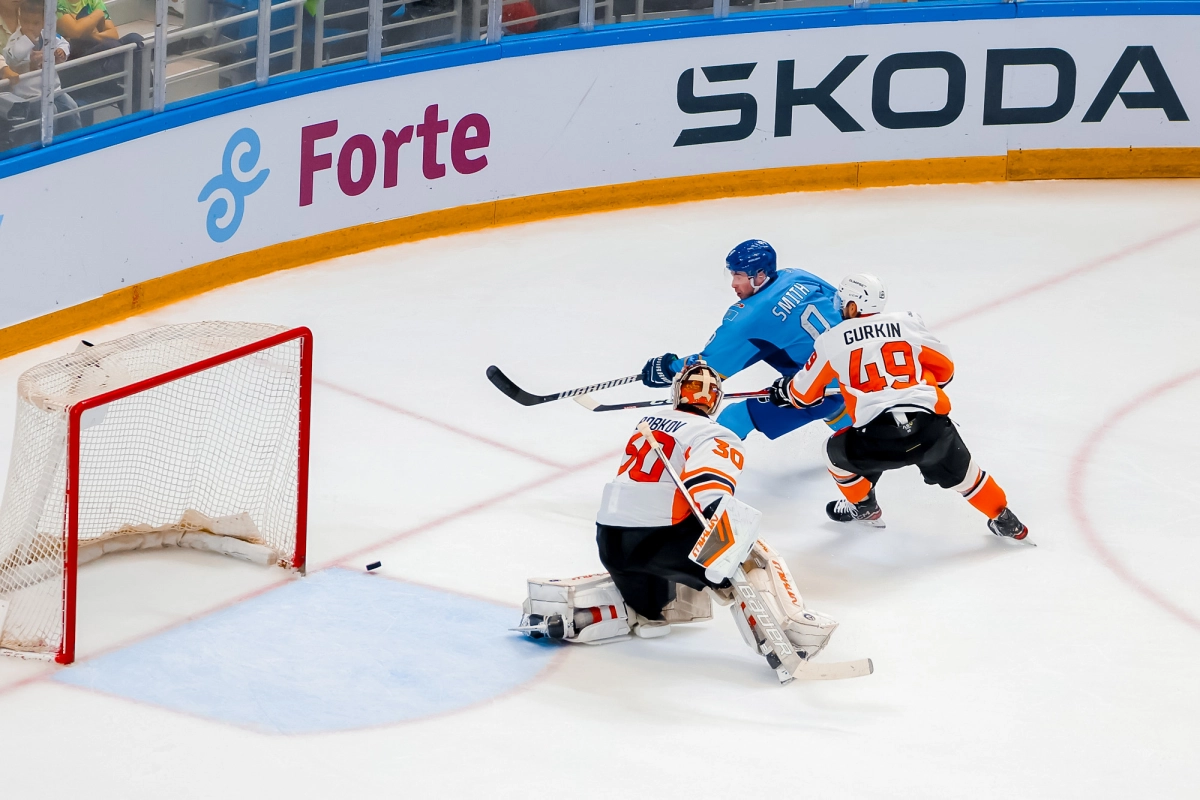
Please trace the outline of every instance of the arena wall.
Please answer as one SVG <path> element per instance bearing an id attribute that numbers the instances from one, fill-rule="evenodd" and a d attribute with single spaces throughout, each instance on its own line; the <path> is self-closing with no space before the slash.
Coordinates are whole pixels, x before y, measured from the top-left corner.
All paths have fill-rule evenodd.
<path id="1" fill-rule="evenodd" d="M 0 298 L 0 356 L 19 351 L 238 280 L 386 244 L 576 213 L 732 196 L 924 183 L 1072 178 L 1200 177 L 1200 3 L 1038 3 L 985 5 L 918 5 L 801 13 L 767 13 L 521 37 L 343 69 L 331 69 L 155 115 L 0 162 L 0 246 L 6 290 Z"/>

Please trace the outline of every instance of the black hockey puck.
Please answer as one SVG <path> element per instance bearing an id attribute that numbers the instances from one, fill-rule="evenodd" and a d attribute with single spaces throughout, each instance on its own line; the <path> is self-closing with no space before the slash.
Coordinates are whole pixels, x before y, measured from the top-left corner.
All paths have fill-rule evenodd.
<path id="1" fill-rule="evenodd" d="M 376 561 L 366 565 L 366 571 L 372 571 L 381 567 L 381 561 Z"/>

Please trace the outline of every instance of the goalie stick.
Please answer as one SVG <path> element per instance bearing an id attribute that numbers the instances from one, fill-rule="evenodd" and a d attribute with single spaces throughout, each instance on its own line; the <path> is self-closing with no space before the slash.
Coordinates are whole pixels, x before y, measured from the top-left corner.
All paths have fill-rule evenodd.
<path id="1" fill-rule="evenodd" d="M 487 368 L 486 373 L 487 377 L 492 384 L 505 395 L 524 406 L 531 406 L 569 397 L 573 397 L 591 392 L 631 383 L 641 380 L 641 373 L 592 385 L 563 391 L 548 395 L 535 395 L 520 388 L 497 367 L 493 365 Z"/>
<path id="2" fill-rule="evenodd" d="M 766 606 L 756 588 L 748 581 L 743 568 L 739 565 L 731 581 L 739 596 L 738 602 L 756 638 L 761 633 L 763 638 L 759 640 L 759 649 L 779 676 L 781 683 L 787 683 L 794 679 L 807 680 L 833 680 L 857 677 L 873 674 L 873 663 L 869 658 L 851 661 L 811 664 L 798 656 L 770 609 Z M 691 511 L 706 529 L 710 524 L 662 449 L 647 423 L 642 422 L 636 427 L 657 456 L 687 502 Z"/>
<path id="3" fill-rule="evenodd" d="M 663 406 L 672 404 L 672 399 L 668 398 L 649 401 L 638 401 L 622 404 L 601 404 L 587 394 L 573 396 L 574 401 L 593 412 L 601 412 Z M 752 392 L 732 393 L 725 395 L 723 399 L 740 399 L 765 398 L 770 394 L 770 390 L 757 390 Z M 826 397 L 835 396 L 841 393 L 837 387 L 828 387 L 825 392 Z"/>

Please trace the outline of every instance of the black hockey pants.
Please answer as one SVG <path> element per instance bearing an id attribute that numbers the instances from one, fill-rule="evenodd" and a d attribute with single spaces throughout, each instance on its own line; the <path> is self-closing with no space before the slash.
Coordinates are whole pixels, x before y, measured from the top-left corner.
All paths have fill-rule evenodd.
<path id="1" fill-rule="evenodd" d="M 949 416 L 908 412 L 909 425 L 899 426 L 890 412 L 885 412 L 862 428 L 847 428 L 833 435 L 827 442 L 827 454 L 830 462 L 837 467 L 864 477 L 874 486 L 885 471 L 914 465 L 919 468 L 926 483 L 952 488 L 961 484 L 971 463 L 971 455 Z"/>
<path id="2" fill-rule="evenodd" d="M 681 583 L 699 591 L 714 585 L 704 578 L 704 568 L 687 558 L 703 530 L 696 517 L 689 516 L 685 521 L 671 526 L 653 527 L 620 527 L 597 524 L 597 542 L 600 558 L 626 602 L 641 615 L 652 620 L 662 620 L 662 608 L 675 599 L 675 583 Z"/>

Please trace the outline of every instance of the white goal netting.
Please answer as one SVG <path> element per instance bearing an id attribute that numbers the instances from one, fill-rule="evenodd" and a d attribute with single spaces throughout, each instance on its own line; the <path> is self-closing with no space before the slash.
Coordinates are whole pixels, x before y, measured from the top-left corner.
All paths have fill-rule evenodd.
<path id="1" fill-rule="evenodd" d="M 161 327 L 76 351 L 28 370 L 19 379 L 15 434 L 0 518 L 0 650 L 62 656 L 63 640 L 72 621 L 65 599 L 69 567 L 112 551 L 169 546 L 214 550 L 265 564 L 296 565 L 300 461 L 303 339 L 298 336 L 215 365 L 204 363 L 287 332 L 285 327 L 251 323 L 203 322 Z M 78 426 L 78 472 L 71 475 L 70 413 L 73 405 L 133 386 L 133 393 L 83 411 Z M 69 558 L 71 488 L 77 496 L 77 558 Z"/>

